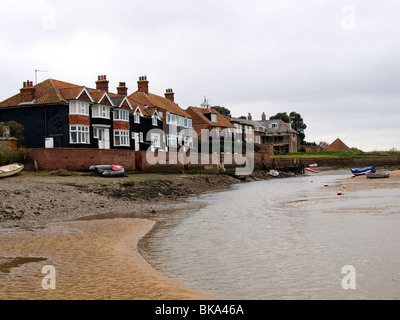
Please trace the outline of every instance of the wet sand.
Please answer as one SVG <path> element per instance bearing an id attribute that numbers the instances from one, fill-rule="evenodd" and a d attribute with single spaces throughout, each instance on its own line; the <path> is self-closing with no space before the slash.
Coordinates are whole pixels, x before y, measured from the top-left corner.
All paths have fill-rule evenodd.
<path id="1" fill-rule="evenodd" d="M 0 299 L 25 300 L 29 299 L 42 300 L 52 299 L 61 300 L 109 300 L 113 299 L 134 300 L 189 300 L 193 299 L 200 300 L 213 298 L 183 286 L 163 276 L 152 268 L 137 251 L 137 244 L 141 237 L 152 228 L 155 222 L 143 219 L 114 219 L 107 220 L 77 221 L 51 224 L 44 228 L 32 229 L 28 232 L 5 233 L 0 235 L 1 261 L 10 260 L 17 257 L 43 259 L 42 261 L 28 262 L 6 272 L 0 273 Z M 42 279 L 47 275 L 42 273 L 42 268 L 46 265 L 54 266 L 56 273 L 55 280 L 56 290 L 44 290 L 42 286 Z"/>

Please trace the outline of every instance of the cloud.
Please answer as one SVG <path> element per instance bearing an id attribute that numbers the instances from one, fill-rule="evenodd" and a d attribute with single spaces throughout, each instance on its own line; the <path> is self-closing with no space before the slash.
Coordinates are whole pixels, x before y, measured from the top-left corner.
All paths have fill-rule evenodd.
<path id="1" fill-rule="evenodd" d="M 398 134 L 395 127 L 399 100 L 397 77 L 400 71 L 400 40 L 397 31 L 400 27 L 397 15 L 400 5 L 394 0 L 385 0 L 380 2 L 353 0 L 350 5 L 345 1 L 326 2 L 321 0 L 249 1 L 204 1 L 162 0 L 136 1 L 117 0 L 83 1 L 30 0 L 26 1 L 7 1 L 2 7 L 0 65 L 3 77 L 0 93 L 0 100 L 15 94 L 24 80 L 33 79 L 35 68 L 50 71 L 39 75 L 40 80 L 49 77 L 93 87 L 98 74 L 107 74 L 111 87 L 116 87 L 119 81 L 126 81 L 131 91 L 135 90 L 138 77 L 146 74 L 150 81 L 150 91 L 162 95 L 166 88 L 174 88 L 179 106 L 199 105 L 206 94 L 212 104 L 222 105 L 231 109 L 234 115 L 254 114 L 298 111 L 308 124 L 306 140 L 334 137 L 344 132 L 350 145 L 361 145 L 365 148 L 376 147 L 369 135 L 373 121 L 377 118 L 377 113 L 388 121 L 375 123 L 375 138 L 382 134 L 382 141 L 389 141 L 390 133 Z"/>

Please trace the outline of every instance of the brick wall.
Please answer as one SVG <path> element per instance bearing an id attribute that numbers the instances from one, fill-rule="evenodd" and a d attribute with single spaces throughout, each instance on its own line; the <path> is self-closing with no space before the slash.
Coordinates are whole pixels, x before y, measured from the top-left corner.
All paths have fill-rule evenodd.
<path id="1" fill-rule="evenodd" d="M 17 139 L 12 137 L 10 138 L 5 138 L 1 137 L 0 140 L 0 151 L 6 150 L 6 149 L 10 150 L 14 150 L 17 149 Z"/>
<path id="2" fill-rule="evenodd" d="M 73 170 L 78 170 L 87 171 L 91 165 L 110 164 L 115 164 L 122 165 L 127 170 L 133 170 L 136 168 L 135 163 L 135 152 L 130 150 L 112 150 L 90 149 L 57 148 L 56 148 L 52 149 L 32 149 L 31 154 L 31 159 L 38 161 L 39 169 L 48 170 L 60 169 Z M 33 162 L 32 164 L 31 163 L 33 169 Z"/>

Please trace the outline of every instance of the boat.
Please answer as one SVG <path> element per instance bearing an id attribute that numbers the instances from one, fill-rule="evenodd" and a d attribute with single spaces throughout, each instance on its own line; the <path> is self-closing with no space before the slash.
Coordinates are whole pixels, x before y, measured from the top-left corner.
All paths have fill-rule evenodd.
<path id="1" fill-rule="evenodd" d="M 123 166 L 117 165 L 94 165 L 89 168 L 89 171 L 95 171 L 99 174 L 104 177 L 120 177 L 125 176 L 125 170 Z"/>
<path id="2" fill-rule="evenodd" d="M 0 178 L 8 177 L 11 176 L 15 175 L 19 173 L 24 169 L 24 165 L 17 163 L 12 164 L 3 166 L 0 167 Z"/>
<path id="3" fill-rule="evenodd" d="M 276 170 L 273 169 L 269 171 L 269 174 L 274 177 L 278 177 L 279 176 L 279 172 Z"/>
<path id="4" fill-rule="evenodd" d="M 368 167 L 360 168 L 354 168 L 350 169 L 354 176 L 363 175 L 367 174 L 368 173 L 374 173 L 376 172 L 376 168 L 372 166 Z"/>
<path id="5" fill-rule="evenodd" d="M 318 171 L 314 169 L 308 167 L 306 168 L 305 169 L 311 172 L 318 173 Z"/>
<path id="6" fill-rule="evenodd" d="M 384 178 L 388 178 L 390 177 L 390 173 L 376 173 L 378 172 L 373 173 L 371 172 L 372 173 L 367 173 L 366 175 L 368 179 Z"/>

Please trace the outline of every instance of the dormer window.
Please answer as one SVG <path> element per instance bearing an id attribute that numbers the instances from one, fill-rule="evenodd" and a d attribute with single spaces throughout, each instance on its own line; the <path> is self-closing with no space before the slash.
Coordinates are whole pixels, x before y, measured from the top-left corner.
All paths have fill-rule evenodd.
<path id="1" fill-rule="evenodd" d="M 129 120 L 129 114 L 128 110 L 120 109 L 116 109 L 118 110 L 114 110 L 114 120 L 119 121 L 124 121 L 128 122 Z"/>
<path id="2" fill-rule="evenodd" d="M 137 111 L 134 115 L 134 123 L 140 124 L 140 113 L 138 112 Z"/>
<path id="3" fill-rule="evenodd" d="M 216 114 L 211 114 L 211 122 L 216 123 L 218 122 L 218 115 Z"/>
<path id="4" fill-rule="evenodd" d="M 106 106 L 98 105 L 92 107 L 92 117 L 97 118 L 101 118 L 110 119 L 110 107 Z"/>
<path id="5" fill-rule="evenodd" d="M 84 102 L 80 101 L 71 101 L 70 103 L 69 112 L 70 114 L 83 115 L 88 116 L 89 114 L 89 103 Z"/>
<path id="6" fill-rule="evenodd" d="M 157 126 L 158 125 L 158 121 L 156 120 L 158 120 L 156 115 L 153 115 L 152 118 L 152 122 L 153 126 Z"/>

